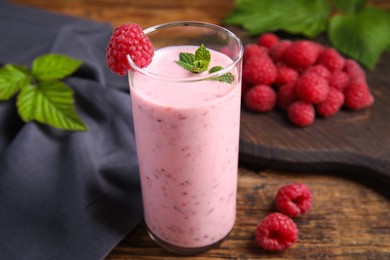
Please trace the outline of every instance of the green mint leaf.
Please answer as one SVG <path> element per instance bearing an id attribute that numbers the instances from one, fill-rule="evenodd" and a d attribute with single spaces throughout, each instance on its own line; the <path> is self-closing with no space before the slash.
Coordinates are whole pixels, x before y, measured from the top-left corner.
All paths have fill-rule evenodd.
<path id="1" fill-rule="evenodd" d="M 194 65 L 193 70 L 195 72 L 202 72 L 207 70 L 211 59 L 211 55 L 209 50 L 207 50 L 203 44 L 196 50 L 195 55 L 195 60 L 193 64 Z"/>
<path id="2" fill-rule="evenodd" d="M 224 22 L 228 24 L 233 24 L 242 26 L 250 35 L 257 35 L 265 32 L 281 30 L 294 34 L 302 34 L 308 37 L 314 37 L 325 30 L 330 12 L 330 7 L 327 0 L 260 0 L 236 0 L 236 7 L 226 18 Z"/>
<path id="3" fill-rule="evenodd" d="M 34 120 L 38 122 L 48 124 L 54 127 L 67 130 L 76 130 L 85 131 L 87 128 L 76 113 L 74 104 L 73 91 L 66 85 L 62 82 L 58 81 L 45 81 L 43 82 L 39 82 L 38 85 L 28 85 L 23 87 L 17 99 L 17 106 L 20 117 L 26 122 Z"/>
<path id="4" fill-rule="evenodd" d="M 180 53 L 179 56 L 179 61 L 177 61 L 175 62 L 184 68 L 190 71 L 192 71 L 193 64 L 195 60 L 195 55 L 191 53 Z"/>
<path id="5" fill-rule="evenodd" d="M 213 78 L 212 79 L 212 80 L 216 80 L 222 82 L 223 82 L 231 84 L 234 80 L 234 76 L 233 74 L 229 72 L 229 73 L 224 74 L 220 76 Z"/>
<path id="6" fill-rule="evenodd" d="M 180 53 L 180 56 L 179 54 L 180 61 L 187 63 L 191 65 L 192 65 L 195 60 L 195 55 L 191 53 Z"/>
<path id="7" fill-rule="evenodd" d="M 72 58 L 66 55 L 58 54 L 47 54 L 39 57 L 34 60 L 32 67 L 32 73 L 34 77 L 40 81 L 61 79 L 72 74 L 74 72 L 75 72 L 82 62 L 78 60 Z"/>
<path id="8" fill-rule="evenodd" d="M 209 79 L 214 80 L 216 80 L 221 82 L 225 82 L 231 84 L 234 80 L 234 75 L 232 73 L 228 72 L 220 76 L 212 78 Z M 209 71 L 209 73 L 213 73 L 223 69 L 223 67 L 221 66 L 213 66 Z"/>
<path id="9" fill-rule="evenodd" d="M 209 50 L 207 50 L 203 44 L 196 50 L 195 54 L 189 53 L 180 53 L 179 56 L 179 61 L 176 61 L 177 64 L 190 71 L 194 73 L 199 73 L 207 70 L 210 62 L 211 56 Z"/>
<path id="10" fill-rule="evenodd" d="M 192 71 L 192 69 L 193 65 L 191 64 L 185 63 L 187 62 L 180 61 L 176 61 L 177 64 L 190 71 Z"/>
<path id="11" fill-rule="evenodd" d="M 338 15 L 331 18 L 329 32 L 329 37 L 333 45 L 336 48 L 343 53 L 355 59 L 365 66 L 370 69 L 374 68 L 382 53 L 387 50 L 390 44 L 390 12 L 380 9 L 372 8 L 368 8 L 356 14 L 344 15 Z"/>
<path id="12" fill-rule="evenodd" d="M 0 69 L 0 100 L 7 100 L 13 96 L 24 86 L 29 84 L 29 75 L 28 70 L 26 71 L 22 70 L 22 67 L 13 65 L 7 65 L 1 68 Z"/>
<path id="13" fill-rule="evenodd" d="M 348 14 L 353 14 L 359 12 L 363 10 L 367 0 L 332 0 L 333 3 L 336 8 Z"/>
<path id="14" fill-rule="evenodd" d="M 221 66 L 216 66 L 212 67 L 209 71 L 209 73 L 213 73 L 221 70 L 224 68 Z"/>

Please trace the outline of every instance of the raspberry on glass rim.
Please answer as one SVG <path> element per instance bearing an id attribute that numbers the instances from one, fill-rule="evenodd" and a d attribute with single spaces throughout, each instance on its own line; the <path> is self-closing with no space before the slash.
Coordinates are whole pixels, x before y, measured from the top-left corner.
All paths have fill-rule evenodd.
<path id="1" fill-rule="evenodd" d="M 151 62 L 154 54 L 154 49 L 148 37 L 144 33 L 140 25 L 133 23 L 128 23 L 119 26 L 114 31 L 109 41 L 106 51 L 106 61 L 109 68 L 116 74 L 123 76 L 127 74 L 127 70 L 131 69 L 126 56 L 128 54 L 136 65 L 141 68 L 148 66 Z"/>

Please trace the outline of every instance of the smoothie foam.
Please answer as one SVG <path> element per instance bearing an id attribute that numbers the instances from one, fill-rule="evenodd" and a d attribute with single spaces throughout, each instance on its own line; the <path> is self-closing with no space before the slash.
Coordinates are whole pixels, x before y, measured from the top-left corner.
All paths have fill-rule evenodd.
<path id="1" fill-rule="evenodd" d="M 138 72 L 130 73 L 130 83 L 138 157 L 144 205 L 145 221 L 150 231 L 160 239 L 175 246 L 193 248 L 210 245 L 224 238 L 234 226 L 236 211 L 237 172 L 238 162 L 238 144 L 240 116 L 241 84 L 236 70 L 234 70 L 235 79 L 232 84 L 211 80 L 204 80 L 192 82 L 180 82 L 164 81 L 145 76 Z M 194 52 L 198 47 L 190 46 L 165 47 L 156 51 L 151 65 L 147 66 L 147 71 L 161 75 L 180 78 L 196 77 L 196 75 L 175 64 L 180 52 Z M 210 50 L 211 54 L 210 68 L 217 65 L 225 67 L 231 64 L 232 60 L 224 54 Z"/>

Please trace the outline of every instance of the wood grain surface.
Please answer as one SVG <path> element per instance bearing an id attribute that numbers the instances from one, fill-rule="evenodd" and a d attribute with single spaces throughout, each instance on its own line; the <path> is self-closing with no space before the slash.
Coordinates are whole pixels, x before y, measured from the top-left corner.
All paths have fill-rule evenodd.
<path id="1" fill-rule="evenodd" d="M 335 158 L 325 153 L 320 156 L 330 161 L 324 165 L 310 161 L 305 168 L 298 171 L 286 158 L 282 158 L 283 152 L 265 147 L 260 150 L 247 152 L 242 147 L 247 144 L 242 141 L 240 158 L 237 215 L 236 225 L 228 238 L 218 247 L 190 259 L 390 259 L 390 189 L 387 183 L 372 178 L 371 174 L 356 174 L 355 168 L 335 167 Z M 56 13 L 79 16 L 98 21 L 110 23 L 114 26 L 130 21 L 138 23 L 143 27 L 171 21 L 184 20 L 199 20 L 221 25 L 223 18 L 234 8 L 234 0 L 198 0 L 194 1 L 180 0 L 13 0 L 13 2 L 46 10 Z M 254 231 L 261 218 L 274 211 L 273 197 L 280 186 L 292 182 L 303 182 L 311 188 L 314 198 L 312 211 L 295 220 L 300 231 L 299 240 L 292 248 L 280 253 L 268 253 L 258 247 L 254 239 Z M 336 122 L 349 131 L 350 147 L 340 147 L 349 151 L 353 148 L 355 140 L 371 139 L 382 129 L 383 140 L 375 139 L 375 143 L 382 145 L 388 141 L 390 133 L 388 132 L 389 117 L 384 118 L 378 107 L 355 114 L 351 117 L 343 113 L 329 120 L 318 120 L 313 130 L 292 128 L 279 112 L 269 115 L 260 116 L 243 111 L 241 137 L 245 137 L 252 146 L 257 143 L 258 139 L 250 139 L 256 129 L 252 123 L 261 120 L 273 126 L 281 127 L 287 137 L 277 138 L 268 133 L 264 136 L 270 145 L 284 143 L 289 136 L 299 143 L 299 136 L 311 131 L 323 134 L 334 134 L 329 125 Z M 178 259 L 183 258 L 164 251 L 147 236 L 144 222 L 124 238 L 105 258 L 111 260 L 140 259 Z M 377 97 L 383 95 L 383 106 L 388 110 L 390 106 L 386 106 L 386 97 L 389 97 L 389 89 L 384 89 L 389 79 L 389 72 L 387 67 L 382 71 L 367 74 L 370 82 L 380 79 L 379 88 L 373 93 Z M 376 149 L 372 147 L 369 152 L 375 157 L 389 157 L 389 149 Z M 377 117 L 380 123 L 371 128 L 362 124 L 367 117 Z M 323 146 L 314 137 L 309 143 L 301 143 L 298 145 L 316 148 Z M 390 0 L 373 0 L 369 2 L 382 7 L 390 8 Z M 283 164 L 276 160 L 268 160 L 266 156 L 259 162 L 259 154 L 284 159 Z M 363 126 L 359 131 L 349 125 L 357 122 Z M 337 142 L 337 136 L 332 136 L 329 143 Z M 306 154 L 296 154 L 302 162 Z M 385 175 L 390 173 L 388 168 L 383 168 Z M 268 167 L 281 168 L 272 172 Z M 364 151 L 364 147 L 359 147 L 360 151 Z M 318 170 L 327 170 L 326 174 Z M 387 53 L 386 62 L 390 59 Z M 232 30 L 240 31 L 239 27 Z"/>
<path id="2" fill-rule="evenodd" d="M 286 173 L 267 171 L 248 170 L 247 166 L 239 169 L 237 216 L 236 225 L 228 238 L 218 247 L 191 259 L 390 259 L 390 219 L 388 214 L 390 207 L 390 195 L 384 186 L 379 183 L 367 185 L 364 179 L 353 181 L 336 176 L 321 174 Z M 275 211 L 274 198 L 279 186 L 294 182 L 301 182 L 309 186 L 313 193 L 313 207 L 307 214 L 294 220 L 300 231 L 298 242 L 290 249 L 280 253 L 268 253 L 256 245 L 254 233 L 256 227 L 260 220 L 268 214 Z M 111 260 L 134 259 L 180 259 L 174 255 L 169 253 L 158 247 L 148 236 L 143 222 L 115 248 L 107 258 Z"/>

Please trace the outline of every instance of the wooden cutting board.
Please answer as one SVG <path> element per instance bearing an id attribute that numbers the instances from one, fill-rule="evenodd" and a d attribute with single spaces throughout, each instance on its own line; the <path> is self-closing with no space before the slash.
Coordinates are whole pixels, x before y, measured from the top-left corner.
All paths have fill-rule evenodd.
<path id="1" fill-rule="evenodd" d="M 346 175 L 367 174 L 390 181 L 390 53 L 385 53 L 381 58 L 374 71 L 367 72 L 367 80 L 375 98 L 374 106 L 361 111 L 350 111 L 343 109 L 334 116 L 326 119 L 317 117 L 313 125 L 303 128 L 299 128 L 291 124 L 288 120 L 285 112 L 275 109 L 269 113 L 263 114 L 253 113 L 247 110 L 244 105 L 242 109 L 240 143 L 240 160 L 261 166 L 269 169 L 299 171 L 331 171 Z"/>

